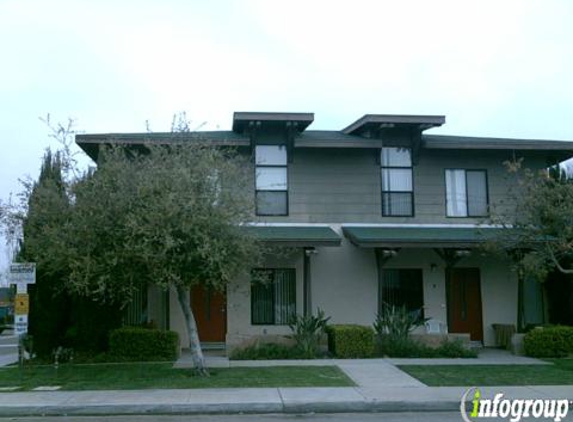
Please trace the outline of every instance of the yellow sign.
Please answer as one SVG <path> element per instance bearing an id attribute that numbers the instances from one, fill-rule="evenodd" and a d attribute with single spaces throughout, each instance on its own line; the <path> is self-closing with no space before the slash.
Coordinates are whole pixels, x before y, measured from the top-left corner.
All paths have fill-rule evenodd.
<path id="1" fill-rule="evenodd" d="M 29 295 L 27 294 L 17 294 L 16 293 L 14 302 L 15 306 L 15 314 L 20 315 L 29 313 Z"/>

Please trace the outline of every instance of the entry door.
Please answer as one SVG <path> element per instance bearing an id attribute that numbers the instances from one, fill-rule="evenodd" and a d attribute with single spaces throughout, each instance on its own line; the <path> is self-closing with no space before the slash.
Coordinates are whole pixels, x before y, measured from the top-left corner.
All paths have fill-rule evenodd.
<path id="1" fill-rule="evenodd" d="M 199 336 L 201 342 L 224 342 L 226 333 L 226 297 L 224 293 L 216 291 L 210 288 L 206 288 L 202 286 L 196 286 L 191 289 L 191 306 L 196 320 Z"/>
<path id="2" fill-rule="evenodd" d="M 472 341 L 483 341 L 482 305 L 481 300 L 480 277 L 480 273 L 478 268 L 454 268 L 449 270 L 448 291 L 448 330 L 452 333 L 469 333 Z"/>

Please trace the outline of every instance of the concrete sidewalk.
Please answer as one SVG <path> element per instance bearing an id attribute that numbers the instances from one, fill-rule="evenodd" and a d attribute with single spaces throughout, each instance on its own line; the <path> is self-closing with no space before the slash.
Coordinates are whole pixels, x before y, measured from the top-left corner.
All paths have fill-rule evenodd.
<path id="1" fill-rule="evenodd" d="M 461 398 L 466 389 L 462 387 L 371 387 L 317 388 L 273 388 L 164 390 L 51 392 L 0 393 L 0 416 L 51 415 L 144 414 L 162 414 L 179 413 L 198 414 L 221 413 L 299 413 L 318 412 L 329 413 L 346 412 L 455 411 L 459 409 Z M 540 387 L 497 387 L 481 388 L 482 397 L 493 397 L 496 393 L 503 392 L 506 398 L 522 398 L 547 399 L 573 398 L 573 388 L 569 386 L 544 386 Z"/>

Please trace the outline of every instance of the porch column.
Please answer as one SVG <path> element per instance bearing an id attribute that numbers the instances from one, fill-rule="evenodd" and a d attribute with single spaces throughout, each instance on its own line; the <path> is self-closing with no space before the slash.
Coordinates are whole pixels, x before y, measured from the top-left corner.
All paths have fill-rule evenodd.
<path id="1" fill-rule="evenodd" d="M 317 253 L 316 249 L 312 247 L 304 247 L 303 250 L 303 309 L 303 315 L 307 316 L 312 314 L 312 306 L 311 283 L 311 261 L 310 256 Z"/>

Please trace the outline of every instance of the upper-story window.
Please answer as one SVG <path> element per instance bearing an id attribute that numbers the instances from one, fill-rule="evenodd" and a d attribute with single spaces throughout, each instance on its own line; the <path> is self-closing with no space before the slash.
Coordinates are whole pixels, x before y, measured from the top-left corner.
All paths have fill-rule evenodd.
<path id="1" fill-rule="evenodd" d="M 411 154 L 410 148 L 392 147 L 383 147 L 381 150 L 381 171 L 382 193 L 382 216 L 414 216 L 413 193 L 413 176 Z"/>
<path id="2" fill-rule="evenodd" d="M 487 174 L 485 170 L 446 169 L 445 173 L 446 189 L 446 215 L 449 217 L 482 217 L 488 215 L 488 201 Z"/>
<path id="3" fill-rule="evenodd" d="M 255 149 L 255 168 L 256 175 L 255 179 L 256 189 L 256 214 L 260 216 L 284 216 L 288 215 L 288 194 L 287 151 L 285 145 L 257 145 Z"/>

